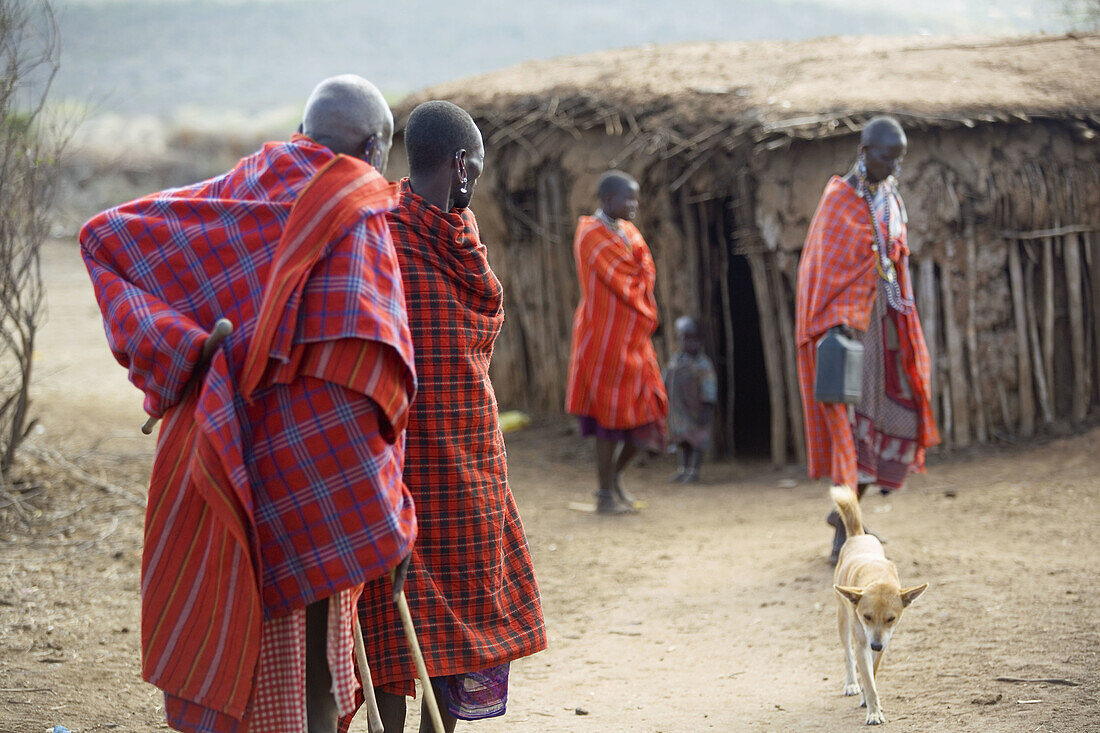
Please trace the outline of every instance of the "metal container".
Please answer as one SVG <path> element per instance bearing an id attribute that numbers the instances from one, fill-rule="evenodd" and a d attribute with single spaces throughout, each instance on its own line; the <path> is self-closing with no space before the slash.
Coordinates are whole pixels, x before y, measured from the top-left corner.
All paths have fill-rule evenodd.
<path id="1" fill-rule="evenodd" d="M 838 328 L 832 328 L 816 344 L 816 369 L 814 393 L 814 399 L 821 403 L 844 404 L 859 404 L 862 393 L 863 344 L 857 339 L 849 338 Z"/>

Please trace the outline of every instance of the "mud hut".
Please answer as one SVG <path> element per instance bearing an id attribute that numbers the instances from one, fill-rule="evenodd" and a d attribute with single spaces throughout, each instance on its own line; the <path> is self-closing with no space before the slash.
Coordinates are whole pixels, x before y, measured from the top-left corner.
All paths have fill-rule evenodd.
<path id="1" fill-rule="evenodd" d="M 832 38 L 793 43 L 707 43 L 648 47 L 526 64 L 500 72 L 433 87 L 405 101 L 397 111 L 399 124 L 417 102 L 430 98 L 449 99 L 469 110 L 485 133 L 488 161 L 475 206 L 492 260 L 506 287 L 507 320 L 493 363 L 493 378 L 501 404 L 548 412 L 561 412 L 573 314 L 578 295 L 570 244 L 577 216 L 593 209 L 595 180 L 608 167 L 624 168 L 639 180 L 644 194 L 638 224 L 650 243 L 658 268 L 658 299 L 665 325 L 681 314 L 694 314 L 705 324 L 707 348 L 720 374 L 719 450 L 726 455 L 767 455 L 778 464 L 804 458 L 804 440 L 795 367 L 793 305 L 800 248 L 825 181 L 850 166 L 861 124 L 879 112 L 897 115 L 909 133 L 910 147 L 900 181 L 906 199 L 918 305 L 934 361 L 933 398 L 946 447 L 1015 440 L 1083 423 L 1100 401 L 1100 35 L 1070 35 L 1002 39 Z M 673 344 L 670 327 L 656 338 L 663 357 Z"/>

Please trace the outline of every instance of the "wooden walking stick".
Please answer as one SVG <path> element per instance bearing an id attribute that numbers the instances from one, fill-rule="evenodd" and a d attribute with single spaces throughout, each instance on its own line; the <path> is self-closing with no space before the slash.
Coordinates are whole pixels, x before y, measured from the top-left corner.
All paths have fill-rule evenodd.
<path id="1" fill-rule="evenodd" d="M 222 318 L 217 320 L 207 340 L 203 345 L 200 360 L 180 395 L 185 394 L 190 389 L 198 382 L 197 377 L 212 358 L 214 353 L 221 344 L 233 331 L 233 323 L 228 319 Z M 152 433 L 160 418 L 150 416 L 141 428 L 143 434 L 148 435 Z"/>
<path id="2" fill-rule="evenodd" d="M 358 603 L 356 603 L 353 613 L 353 625 L 354 651 L 359 668 L 364 697 L 368 710 L 368 725 L 369 733 L 386 733 L 382 721 L 366 656 L 364 643 L 358 611 Z"/>
<path id="3" fill-rule="evenodd" d="M 424 698 L 436 733 L 446 733 L 421 649 L 418 642 L 410 610 L 404 591 L 404 584 L 412 555 L 410 553 L 399 565 L 390 571 L 390 576 L 394 600 L 400 616 L 411 654 L 423 689 Z"/>

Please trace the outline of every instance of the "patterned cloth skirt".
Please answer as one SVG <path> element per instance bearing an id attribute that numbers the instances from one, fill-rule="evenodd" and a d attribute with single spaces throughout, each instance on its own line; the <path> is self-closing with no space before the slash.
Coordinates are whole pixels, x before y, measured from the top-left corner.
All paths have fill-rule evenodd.
<path id="1" fill-rule="evenodd" d="M 626 429 L 614 429 L 603 427 L 594 417 L 581 415 L 578 419 L 581 437 L 592 437 L 619 442 L 630 443 L 642 450 L 654 453 L 664 452 L 667 438 L 665 425 L 656 421 L 637 427 Z"/>
<path id="2" fill-rule="evenodd" d="M 235 733 L 239 731 L 278 731 L 282 733 L 308 733 L 305 696 L 306 678 L 305 638 L 306 634 L 306 610 L 301 608 L 263 623 L 260 654 L 247 720 L 242 722 L 226 714 L 165 693 L 167 719 L 171 728 L 192 733 Z M 355 608 L 363 586 L 357 586 L 330 596 L 327 613 L 326 657 L 332 681 L 332 690 L 339 715 L 349 715 L 355 712 L 361 686 L 355 670 L 353 627 Z"/>
<path id="3" fill-rule="evenodd" d="M 445 707 L 451 715 L 460 720 L 479 720 L 504 715 L 506 711 L 509 672 L 510 664 L 507 662 L 485 670 L 432 678 L 432 684 L 437 692 L 440 704 Z"/>
<path id="4" fill-rule="evenodd" d="M 884 492 L 901 489 L 914 464 L 918 445 L 919 411 L 900 358 L 898 314 L 888 306 L 880 288 L 876 299 L 870 324 L 862 339 L 864 348 L 862 399 L 853 412 L 853 432 L 857 450 L 858 478 L 859 483 L 874 483 Z"/>

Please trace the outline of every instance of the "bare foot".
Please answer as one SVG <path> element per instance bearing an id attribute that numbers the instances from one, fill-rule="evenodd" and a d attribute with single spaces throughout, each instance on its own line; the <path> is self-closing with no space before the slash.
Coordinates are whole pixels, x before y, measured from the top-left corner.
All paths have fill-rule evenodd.
<path id="1" fill-rule="evenodd" d="M 635 510 L 632 504 L 625 504 L 619 499 L 615 492 L 601 492 L 596 495 L 597 500 L 596 509 L 597 513 L 607 515 L 617 515 L 635 513 Z"/>
<path id="2" fill-rule="evenodd" d="M 617 478 L 615 482 L 614 493 L 619 502 L 633 510 L 637 508 L 639 502 L 635 497 L 624 489 L 620 480 Z"/>

